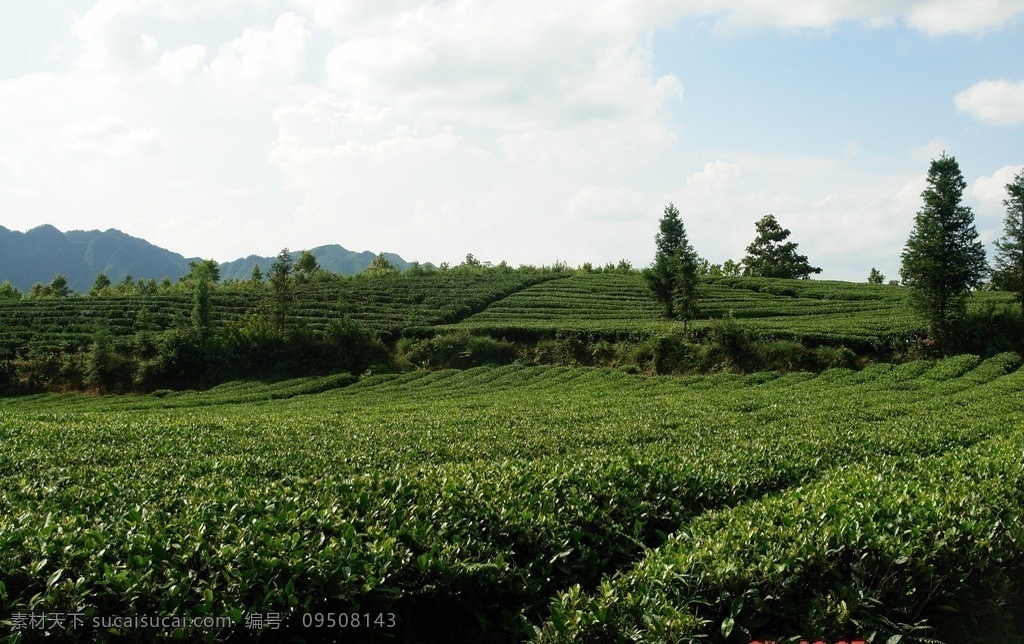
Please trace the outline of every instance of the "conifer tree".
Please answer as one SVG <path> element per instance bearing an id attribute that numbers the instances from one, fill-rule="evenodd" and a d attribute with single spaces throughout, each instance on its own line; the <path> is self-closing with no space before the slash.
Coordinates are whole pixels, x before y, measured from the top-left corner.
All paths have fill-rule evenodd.
<path id="1" fill-rule="evenodd" d="M 823 269 L 809 265 L 807 257 L 796 252 L 798 244 L 794 242 L 785 242 L 792 232 L 782 227 L 771 213 L 755 223 L 756 235 L 754 240 L 746 249 L 747 254 L 742 261 L 744 267 L 743 274 L 747 276 L 795 279 L 807 279 L 811 273 L 821 273 Z"/>
<path id="2" fill-rule="evenodd" d="M 931 162 L 927 179 L 928 186 L 922 193 L 923 205 L 916 215 L 915 223 L 902 255 L 901 276 L 904 284 L 912 288 L 913 301 L 928 321 L 933 333 L 940 342 L 948 341 L 951 328 L 966 316 L 966 298 L 971 289 L 978 286 L 987 272 L 984 247 L 978 238 L 972 210 L 961 202 L 966 183 L 954 157 L 943 154 L 941 158 Z"/>
<path id="3" fill-rule="evenodd" d="M 651 267 L 644 271 L 644 275 L 656 297 L 665 305 L 667 316 L 683 318 L 685 331 L 688 320 L 694 317 L 696 313 L 697 270 L 699 258 L 688 240 L 678 209 L 671 202 L 664 210 L 664 214 L 659 223 L 659 232 L 655 235 L 656 250 L 654 262 Z"/>
<path id="4" fill-rule="evenodd" d="M 1015 176 L 1013 182 L 1005 186 L 1009 197 L 1002 202 L 1006 209 L 1003 237 L 996 242 L 997 253 L 995 259 L 994 280 L 999 287 L 1016 292 L 1021 307 L 1022 315 L 1024 315 L 1024 169 Z"/>

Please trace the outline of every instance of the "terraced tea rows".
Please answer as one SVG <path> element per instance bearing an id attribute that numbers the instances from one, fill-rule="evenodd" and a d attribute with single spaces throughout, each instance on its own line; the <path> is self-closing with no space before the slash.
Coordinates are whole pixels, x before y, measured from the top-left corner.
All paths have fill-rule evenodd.
<path id="1" fill-rule="evenodd" d="M 406 327 L 456 321 L 519 289 L 554 276 L 554 272 L 542 270 L 510 270 L 491 269 L 485 274 L 457 270 L 434 273 L 324 278 L 296 286 L 289 320 L 313 329 L 321 329 L 331 321 L 347 315 L 372 331 L 388 336 L 396 336 Z M 193 306 L 193 297 L 188 289 L 146 295 L 60 298 L 0 302 L 0 359 L 39 353 L 79 351 L 89 346 L 98 328 L 108 329 L 115 337 L 128 338 L 140 330 L 157 331 L 188 323 Z M 246 317 L 266 311 L 272 306 L 269 287 L 237 284 L 217 287 L 211 293 L 212 317 L 219 325 L 242 322 Z"/>
<path id="2" fill-rule="evenodd" d="M 547 637 L 563 637 L 603 629 L 634 629 L 629 616 L 680 619 L 673 633 L 719 633 L 726 617 L 715 602 L 706 611 L 678 601 L 675 581 L 638 572 L 667 560 L 644 556 L 648 547 L 670 559 L 692 534 L 719 535 L 735 516 L 770 516 L 760 507 L 794 507 L 808 490 L 822 488 L 814 509 L 861 478 L 876 478 L 854 498 L 868 517 L 882 510 L 870 496 L 903 484 L 902 463 L 963 463 L 1007 477 L 992 497 L 962 488 L 978 511 L 1004 512 L 1008 490 L 1020 490 L 1003 450 L 1021 446 L 1023 372 L 1017 355 L 1004 354 L 982 362 L 972 357 L 811 374 L 654 378 L 596 369 L 521 366 L 369 376 L 357 381 L 304 379 L 273 385 L 235 383 L 202 393 L 98 398 L 76 394 L 0 400 L 0 621 L 17 614 L 77 611 L 88 617 L 133 614 L 231 617 L 232 627 L 180 633 L 200 637 L 251 636 L 261 632 L 246 615 L 277 613 L 287 628 L 301 629 L 305 615 L 350 612 L 395 615 L 396 626 L 318 635 L 373 640 L 392 635 L 403 641 L 522 640 L 548 619 Z M 919 493 L 901 497 L 901 525 L 916 535 L 944 511 L 926 509 L 950 477 L 913 474 Z M 720 599 L 713 579 L 696 569 L 679 587 L 686 597 Z M 986 551 L 952 539 L 944 552 L 978 566 Z M 785 604 L 771 626 L 798 629 L 807 606 Z M 876 610 L 874 628 L 895 635 L 904 616 Z M 885 540 L 887 525 L 863 519 L 862 538 Z M 1021 545 L 1000 536 L 999 545 L 1012 572 Z M 795 525 L 818 518 L 825 530 L 837 519 L 805 511 Z M 616 570 L 623 574 L 593 598 L 586 594 Z M 748 615 L 749 611 L 731 614 L 735 628 L 750 628 Z M 635 604 L 616 592 L 644 584 Z M 739 563 L 748 561 L 735 536 L 729 538 Z M 820 565 L 844 579 L 845 571 L 825 558 Z M 926 601 L 911 593 L 910 601 L 928 617 Z M 761 560 L 750 554 L 750 571 L 767 570 Z M 62 634 L 88 640 L 96 634 L 85 630 Z M 848 537 L 836 527 L 835 548 Z M 626 606 L 625 618 L 609 606 Z M 975 579 L 956 582 L 976 589 Z"/>
<path id="3" fill-rule="evenodd" d="M 701 285 L 697 319 L 690 326 L 698 330 L 728 316 L 740 328 L 781 339 L 794 339 L 810 345 L 845 345 L 867 350 L 890 350 L 925 326 L 923 321 L 910 307 L 906 290 L 900 287 L 813 280 L 787 280 L 731 277 L 706 279 Z M 552 337 L 558 333 L 585 333 L 607 338 L 623 339 L 678 333 L 681 323 L 665 319 L 661 306 L 652 298 L 646 283 L 640 274 L 583 274 L 534 285 L 493 303 L 485 310 L 447 328 L 462 329 L 501 337 L 520 338 Z M 1012 299 L 1008 293 L 986 292 L 972 295 L 972 308 L 1012 306 Z"/>

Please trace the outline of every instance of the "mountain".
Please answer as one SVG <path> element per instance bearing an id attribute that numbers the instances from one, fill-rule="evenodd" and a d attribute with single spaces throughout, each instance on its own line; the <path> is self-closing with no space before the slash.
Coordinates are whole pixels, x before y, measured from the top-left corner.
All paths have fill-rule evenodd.
<path id="1" fill-rule="evenodd" d="M 0 282 L 8 280 L 23 291 L 27 291 L 37 282 L 48 284 L 57 273 L 66 277 L 71 289 L 81 292 L 89 291 L 97 274 L 103 272 L 115 283 L 130 275 L 134 278 L 153 278 L 159 280 L 166 276 L 174 280 L 187 273 L 189 260 L 181 255 L 156 246 L 142 239 L 132 237 L 116 229 L 62 232 L 48 223 L 23 233 L 0 227 Z"/>
<path id="2" fill-rule="evenodd" d="M 84 293 L 90 289 L 97 275 L 102 272 L 115 284 L 129 275 L 135 279 L 177 280 L 189 271 L 189 262 L 197 260 L 154 245 L 143 239 L 130 236 L 116 229 L 62 232 L 53 226 L 46 224 L 23 233 L 0 226 L 0 282 L 9 281 L 26 293 L 37 282 L 48 284 L 57 273 L 66 277 L 71 289 Z M 377 255 L 369 251 L 353 252 L 335 244 L 311 249 L 322 269 L 345 274 L 360 273 Z M 221 279 L 248 279 L 255 264 L 266 274 L 275 257 L 250 256 L 221 264 Z M 411 265 L 396 254 L 384 253 L 389 261 L 402 270 Z M 292 257 L 297 259 L 299 252 L 293 252 Z"/>
<path id="3" fill-rule="evenodd" d="M 357 274 L 367 267 L 377 255 L 369 251 L 357 252 L 348 250 L 337 244 L 316 247 L 309 250 L 316 258 L 321 269 L 343 274 Z M 263 257 L 251 255 L 247 257 L 219 264 L 221 280 L 246 280 L 250 278 L 254 266 L 259 266 L 261 273 L 267 276 L 271 265 L 277 257 Z M 390 262 L 402 271 L 412 265 L 394 253 L 383 253 Z M 292 251 L 290 255 L 293 261 L 297 260 L 302 251 Z"/>

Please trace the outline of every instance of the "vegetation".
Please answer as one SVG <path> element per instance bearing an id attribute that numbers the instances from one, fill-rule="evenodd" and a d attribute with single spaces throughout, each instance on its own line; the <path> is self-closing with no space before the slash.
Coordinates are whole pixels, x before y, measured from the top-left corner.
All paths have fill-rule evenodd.
<path id="1" fill-rule="evenodd" d="M 398 265 L 381 253 L 357 276 L 334 275 L 311 253 L 282 251 L 265 271 L 257 263 L 244 281 L 226 277 L 213 260 L 194 260 L 178 282 L 96 277 L 87 297 L 56 281 L 28 295 L 0 285 L 0 391 L 30 394 L 0 399 L 0 639 L 247 641 L 308 640 L 455 642 L 793 641 L 960 642 L 1019 641 L 1024 614 L 1024 431 L 1023 323 L 1012 291 L 950 291 L 939 323 L 923 303 L 930 277 L 913 271 L 957 253 L 927 255 L 959 239 L 971 265 L 976 234 L 958 200 L 963 187 L 953 160 L 942 157 L 903 258 L 907 288 L 893 287 L 873 268 L 867 283 L 808 280 L 812 268 L 771 215 L 762 220 L 744 263 L 699 260 L 672 203 L 659 224 L 654 265 L 639 272 L 627 261 L 578 268 L 494 266 L 469 254 L 459 266 Z M 1011 183 L 996 287 L 1011 288 L 1020 208 Z M 221 622 L 182 622 L 172 627 L 93 625 L 93 619 L 140 616 L 219 617 Z M 77 614 L 86 626 L 36 619 L 33 615 Z"/>
<path id="2" fill-rule="evenodd" d="M 655 297 L 664 304 L 667 316 L 683 318 L 684 324 L 684 333 L 689 320 L 695 317 L 696 311 L 698 256 L 689 242 L 677 208 L 671 202 L 665 209 L 659 224 L 659 231 L 655 238 L 656 248 L 654 264 L 643 273 Z"/>
<path id="3" fill-rule="evenodd" d="M 978 237 L 971 209 L 961 203 L 966 183 L 954 157 L 943 155 L 940 159 L 932 161 L 928 174 L 928 186 L 922 194 L 923 205 L 915 217 L 915 224 L 902 254 L 901 276 L 905 285 L 911 287 L 915 304 L 928 321 L 931 330 L 940 343 L 949 343 L 955 327 L 966 315 L 966 297 L 972 289 L 978 286 L 987 272 L 984 248 Z"/>
<path id="4" fill-rule="evenodd" d="M 1003 289 L 1016 292 L 1023 316 L 1024 314 L 1024 169 L 1015 176 L 1013 182 L 1005 186 L 1008 196 L 1003 202 L 1006 209 L 1003 237 L 996 241 L 997 253 L 995 259 L 995 268 L 993 272 L 993 280 Z"/>
<path id="5" fill-rule="evenodd" d="M 0 399 L 0 422 L 6 447 L 0 464 L 0 615 L 80 611 L 84 617 L 139 614 L 232 617 L 232 626 L 179 631 L 179 637 L 217 639 L 259 635 L 245 617 L 275 612 L 292 632 L 302 631 L 303 614 L 355 611 L 396 615 L 395 627 L 345 632 L 346 641 L 521 641 L 526 638 L 589 641 L 614 634 L 659 642 L 703 636 L 719 641 L 723 632 L 814 637 L 958 636 L 948 614 L 983 624 L 973 641 L 1005 641 L 1024 577 L 1019 500 L 1023 413 L 1016 401 L 1024 384 L 1019 355 L 1005 354 L 983 361 L 967 356 L 858 370 L 655 379 L 606 369 L 512 366 L 352 377 L 301 378 L 274 383 L 236 382 L 201 392 L 109 397 L 67 395 Z M 92 640 L 97 632 L 49 627 L 51 636 Z M 147 631 L 130 629 L 121 634 L 145 640 Z"/>
<path id="6" fill-rule="evenodd" d="M 754 241 L 746 248 L 746 255 L 742 262 L 744 276 L 771 277 L 791 279 L 807 279 L 811 273 L 821 273 L 822 269 L 810 265 L 806 256 L 798 254 L 796 250 L 798 245 L 794 242 L 785 242 L 791 233 L 788 229 L 782 228 L 773 215 L 767 214 L 755 224 L 756 234 Z"/>

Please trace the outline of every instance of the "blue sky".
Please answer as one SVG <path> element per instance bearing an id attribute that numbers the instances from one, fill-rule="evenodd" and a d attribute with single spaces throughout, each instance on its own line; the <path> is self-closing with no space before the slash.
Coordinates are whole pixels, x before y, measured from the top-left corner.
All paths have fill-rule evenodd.
<path id="1" fill-rule="evenodd" d="M 516 264 L 651 262 L 658 218 L 669 200 L 677 204 L 697 252 L 715 262 L 741 258 L 759 217 L 773 212 L 825 278 L 863 280 L 873 265 L 894 279 L 930 161 L 945 151 L 959 159 L 982 238 L 989 243 L 1001 234 L 1003 187 L 1024 164 L 1024 8 L 1022 0 L 800 0 L 571 1 L 389 0 L 370 4 L 314 0 L 67 0 L 47 3 L 4 3 L 0 13 L 0 225 L 20 231 L 48 222 L 62 229 L 114 227 L 184 254 L 220 260 L 335 243 L 357 250 L 391 251 L 419 261 L 457 262 L 470 251 L 483 260 Z"/>

